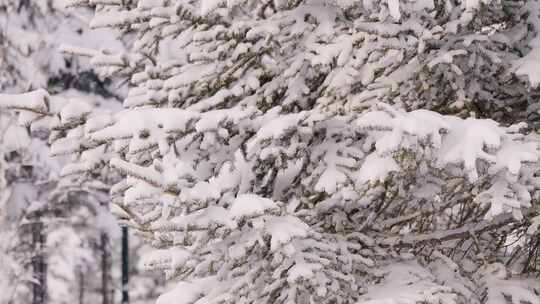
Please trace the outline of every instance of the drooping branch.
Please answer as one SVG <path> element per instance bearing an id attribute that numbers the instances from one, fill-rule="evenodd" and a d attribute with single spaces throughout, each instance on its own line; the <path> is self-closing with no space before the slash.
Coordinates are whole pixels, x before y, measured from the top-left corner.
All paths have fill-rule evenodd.
<path id="1" fill-rule="evenodd" d="M 378 243 L 381 247 L 386 248 L 390 247 L 395 248 L 412 248 L 420 245 L 433 244 L 439 244 L 446 242 L 467 238 L 473 235 L 479 235 L 489 231 L 495 230 L 510 224 L 519 223 L 511 213 L 506 213 L 495 216 L 492 220 L 484 220 L 480 222 L 466 225 L 459 228 L 444 230 L 423 234 L 411 234 L 387 237 L 379 239 Z M 530 210 L 522 212 L 526 218 L 530 215 L 539 212 L 532 207 Z"/>

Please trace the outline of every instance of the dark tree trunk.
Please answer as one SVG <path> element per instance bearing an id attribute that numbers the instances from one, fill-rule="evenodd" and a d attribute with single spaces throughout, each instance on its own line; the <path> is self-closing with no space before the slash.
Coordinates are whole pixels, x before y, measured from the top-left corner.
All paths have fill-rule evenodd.
<path id="1" fill-rule="evenodd" d="M 38 218 L 36 222 L 31 224 L 32 230 L 32 236 L 33 250 L 34 254 L 32 260 L 32 265 L 34 277 L 37 279 L 37 283 L 33 285 L 33 304 L 42 304 L 46 303 L 47 277 L 47 265 L 45 259 L 44 250 L 45 238 L 44 225 Z"/>
<path id="2" fill-rule="evenodd" d="M 110 267 L 109 258 L 110 253 L 109 250 L 109 235 L 105 232 L 101 232 L 101 243 L 100 247 L 102 256 L 101 264 L 102 272 L 102 284 L 101 288 L 102 296 L 102 304 L 112 304 L 109 295 L 110 276 L 109 271 Z"/>
<path id="3" fill-rule="evenodd" d="M 129 258 L 128 227 L 122 227 L 122 304 L 129 304 L 128 284 L 129 280 L 128 274 L 129 276 Z"/>
<path id="4" fill-rule="evenodd" d="M 84 304 L 84 300 L 85 284 L 85 280 L 84 273 L 82 269 L 83 268 L 79 268 L 79 304 Z"/>

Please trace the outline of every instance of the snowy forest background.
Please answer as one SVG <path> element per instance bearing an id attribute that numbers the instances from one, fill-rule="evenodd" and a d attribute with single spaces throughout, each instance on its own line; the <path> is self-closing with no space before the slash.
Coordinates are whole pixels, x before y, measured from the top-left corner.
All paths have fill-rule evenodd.
<path id="1" fill-rule="evenodd" d="M 122 283 L 121 274 L 121 228 L 108 210 L 109 184 L 115 177 L 83 186 L 79 183 L 65 183 L 59 173 L 63 159 L 51 157 L 44 136 L 32 138 L 27 128 L 19 124 L 13 113 L 1 110 L 0 118 L 0 304 L 31 303 L 120 303 Z M 87 59 L 63 54 L 58 50 L 62 42 L 93 48 L 124 49 L 124 42 L 105 34 L 103 30 L 90 30 L 88 24 L 93 12 L 89 9 L 69 10 L 63 1 L 1 0 L 0 8 L 0 93 L 19 93 L 38 88 L 44 88 L 70 98 L 79 98 L 99 107 L 117 109 L 121 107 L 121 97 L 126 91 L 125 86 L 115 86 L 109 79 L 98 77 Z M 144 274 L 138 257 L 145 252 L 144 244 L 136 238 L 130 238 L 130 289 L 131 303 L 154 303 L 164 283 L 159 274 Z"/>
<path id="2" fill-rule="evenodd" d="M 540 2 L 533 0 L 0 0 L 0 303 L 120 303 L 123 291 L 129 291 L 130 303 L 187 304 L 316 304 L 540 304 L 540 100 Z M 129 286 L 122 291 L 121 226 L 129 228 Z"/>

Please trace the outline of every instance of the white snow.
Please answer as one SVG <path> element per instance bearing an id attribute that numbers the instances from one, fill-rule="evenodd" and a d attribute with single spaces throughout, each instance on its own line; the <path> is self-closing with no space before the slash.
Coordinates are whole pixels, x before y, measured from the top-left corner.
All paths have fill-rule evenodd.
<path id="1" fill-rule="evenodd" d="M 235 218 L 246 216 L 252 216 L 261 215 L 268 211 L 274 210 L 280 207 L 274 202 L 270 199 L 261 197 L 257 195 L 251 194 L 244 194 L 239 196 L 231 203 L 230 212 L 231 216 Z"/>

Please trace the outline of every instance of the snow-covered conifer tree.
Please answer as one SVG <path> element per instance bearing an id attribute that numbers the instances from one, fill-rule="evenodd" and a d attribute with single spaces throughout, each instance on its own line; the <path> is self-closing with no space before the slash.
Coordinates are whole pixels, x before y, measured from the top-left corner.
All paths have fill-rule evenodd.
<path id="1" fill-rule="evenodd" d="M 75 178 L 65 177 L 58 177 L 59 164 L 49 157 L 45 143 L 38 139 L 29 139 L 26 129 L 17 126 L 16 118 L 2 113 L 0 117 L 0 152 L 1 158 L 0 199 L 0 258 L 3 271 L 0 275 L 0 286 L 4 292 L 0 297 L 0 303 L 31 303 L 35 287 L 42 275 L 46 279 L 46 286 L 35 291 L 46 293 L 47 303 L 55 304 L 100 302 L 105 294 L 110 303 L 115 302 L 115 292 L 119 295 L 120 285 L 120 264 L 118 260 L 120 253 L 119 235 L 120 229 L 106 208 L 110 186 L 117 177 L 109 172 L 101 172 L 99 180 L 95 179 L 86 182 L 82 175 Z M 151 296 L 159 283 L 152 280 L 152 276 L 140 274 L 132 280 L 135 303 L 148 303 L 147 299 Z M 134 242 L 132 249 L 134 265 L 138 262 L 137 253 L 141 245 Z M 33 260 L 38 270 L 38 263 L 47 266 L 43 274 L 35 273 Z M 40 251 L 35 248 L 34 235 L 41 237 Z M 96 95 L 92 99 L 107 103 Z M 78 94 L 80 99 L 89 96 Z M 133 267 L 132 273 L 136 273 L 137 269 Z M 39 229 L 33 230 L 34 223 Z"/>
<path id="2" fill-rule="evenodd" d="M 147 260 L 148 267 L 165 271 L 168 278 L 180 281 L 176 289 L 159 297 L 158 304 L 201 303 L 540 303 L 537 280 L 540 224 L 538 194 L 539 138 L 518 121 L 535 115 L 535 105 L 530 92 L 538 81 L 525 64 L 534 61 L 536 24 L 533 16 L 534 3 L 508 1 L 351 1 L 212 0 L 180 1 L 162 0 L 112 1 L 74 0 L 73 5 L 97 5 L 91 24 L 94 28 L 109 27 L 137 35 L 130 50 L 121 54 L 64 46 L 63 51 L 93 56 L 91 61 L 104 75 L 129 79 L 133 86 L 124 102 L 124 111 L 109 113 L 38 91 L 19 96 L 2 95 L 0 101 L 4 107 L 21 111 L 21 122 L 36 130 L 49 130 L 52 154 L 72 154 L 74 161 L 63 168 L 62 175 L 92 176 L 107 162 L 126 177 L 112 189 L 112 211 L 157 249 Z"/>
<path id="3" fill-rule="evenodd" d="M 88 20 L 91 16 L 90 10 L 80 10 L 76 12 L 70 12 L 64 8 L 64 0 L 0 0 L 0 66 L 0 90 L 4 92 L 16 92 L 43 87 L 47 87 L 55 91 L 60 91 L 70 88 L 102 95 L 111 95 L 106 86 L 107 80 L 99 79 L 87 63 L 87 59 L 80 57 L 76 58 L 59 52 L 58 48 L 61 43 L 71 43 L 86 47 L 122 49 L 122 42 L 108 35 L 104 35 L 105 30 L 90 31 L 88 27 Z"/>
<path id="4" fill-rule="evenodd" d="M 47 185 L 43 183 L 47 171 L 39 151 L 46 153 L 46 149 L 40 149 L 40 146 L 31 141 L 25 130 L 16 125 L 14 117 L 0 113 L 0 141 L 2 145 L 0 149 L 1 176 L 0 189 L 0 237 L 2 244 L 0 251 L 0 256 L 2 272 L 0 287 L 3 292 L 0 296 L 1 303 L 16 303 L 20 302 L 39 303 L 46 297 L 46 275 L 45 242 L 43 226 L 43 219 L 39 215 L 42 210 L 42 191 Z M 31 155 L 22 152 L 30 146 L 36 151 Z"/>

